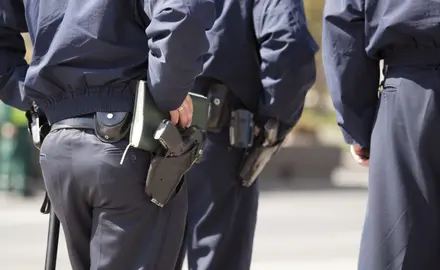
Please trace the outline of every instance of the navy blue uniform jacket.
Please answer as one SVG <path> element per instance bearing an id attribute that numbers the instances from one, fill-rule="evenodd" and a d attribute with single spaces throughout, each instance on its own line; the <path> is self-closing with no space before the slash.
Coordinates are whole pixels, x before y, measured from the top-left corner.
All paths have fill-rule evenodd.
<path id="1" fill-rule="evenodd" d="M 0 99 L 6 103 L 23 110 L 28 109 L 30 100 L 35 101 L 43 110 L 52 123 L 66 118 L 98 111 L 132 111 L 137 80 L 147 78 L 151 93 L 159 108 L 166 111 L 178 108 L 193 85 L 194 79 L 202 71 L 203 59 L 209 48 L 209 44 L 205 31 L 211 27 L 215 18 L 215 6 L 211 0 L 126 0 L 122 1 L 88 0 L 0 0 Z M 28 67 L 24 59 L 25 49 L 20 32 L 29 32 L 33 46 L 33 59 Z"/>
<path id="2" fill-rule="evenodd" d="M 379 63 L 380 59 L 410 57 L 416 53 L 424 52 L 428 55 L 434 53 L 440 53 L 440 2 L 435 0 L 327 0 L 324 11 L 322 48 L 323 52 L 324 66 L 329 89 L 336 109 L 338 122 L 342 129 L 346 142 L 352 144 L 356 144 L 366 147 L 370 146 L 370 139 L 378 101 L 378 91 L 380 71 Z"/>
<path id="3" fill-rule="evenodd" d="M 215 0 L 217 17 L 213 27 L 208 32 L 208 37 L 210 41 L 210 53 L 206 59 L 203 72 L 197 81 L 202 83 L 214 79 L 220 81 L 224 84 L 251 110 L 264 118 L 269 117 L 278 119 L 287 124 L 294 124 L 298 119 L 301 112 L 306 94 L 315 81 L 316 75 L 314 54 L 318 51 L 318 47 L 308 31 L 302 0 Z"/>

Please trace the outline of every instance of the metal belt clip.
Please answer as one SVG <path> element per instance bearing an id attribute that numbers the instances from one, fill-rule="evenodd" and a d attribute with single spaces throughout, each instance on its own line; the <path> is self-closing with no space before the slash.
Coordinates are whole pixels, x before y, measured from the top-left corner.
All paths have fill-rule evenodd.
<path id="1" fill-rule="evenodd" d="M 45 115 L 39 107 L 33 102 L 31 109 L 25 113 L 28 123 L 28 130 L 31 136 L 34 146 L 39 150 L 44 139 L 50 131 L 50 126 L 47 119 Z"/>

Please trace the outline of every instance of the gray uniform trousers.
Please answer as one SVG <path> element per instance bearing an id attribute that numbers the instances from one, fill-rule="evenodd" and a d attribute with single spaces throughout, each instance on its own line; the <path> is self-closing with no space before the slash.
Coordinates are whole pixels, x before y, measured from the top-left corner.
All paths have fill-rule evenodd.
<path id="1" fill-rule="evenodd" d="M 440 270 L 440 70 L 436 65 L 425 66 L 391 66 L 387 72 L 384 86 L 372 135 L 371 148 L 368 208 L 363 232 L 358 270 Z"/>
<path id="2" fill-rule="evenodd" d="M 116 143 L 103 143 L 94 135 L 93 130 L 66 129 L 52 131 L 46 138 L 40 151 L 40 161 L 46 188 L 53 207 L 63 227 L 72 268 L 76 270 L 139 270 L 172 270 L 175 266 L 183 239 L 187 210 L 187 195 L 186 184 L 184 184 L 174 198 L 162 209 L 151 203 L 144 191 L 145 181 L 150 161 L 150 153 L 130 148 L 122 166 L 120 160 L 128 142 L 124 140 Z"/>

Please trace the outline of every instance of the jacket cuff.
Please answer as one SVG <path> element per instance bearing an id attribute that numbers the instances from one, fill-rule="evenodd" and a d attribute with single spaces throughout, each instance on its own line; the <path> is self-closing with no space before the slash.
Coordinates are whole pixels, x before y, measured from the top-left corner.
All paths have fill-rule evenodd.
<path id="1" fill-rule="evenodd" d="M 343 129 L 341 127 L 341 130 L 345 143 L 351 145 L 355 145 L 359 146 L 363 148 L 369 148 L 370 146 L 369 140 L 365 140 L 361 141 L 356 140 Z"/>

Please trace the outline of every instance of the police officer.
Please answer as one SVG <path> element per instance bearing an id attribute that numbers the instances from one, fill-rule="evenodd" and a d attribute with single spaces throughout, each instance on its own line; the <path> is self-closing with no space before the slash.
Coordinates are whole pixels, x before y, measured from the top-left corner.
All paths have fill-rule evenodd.
<path id="1" fill-rule="evenodd" d="M 34 101 L 45 113 L 53 128 L 43 143 L 40 154 L 40 161 L 47 191 L 53 207 L 63 226 L 71 264 L 74 270 L 97 269 L 127 269 L 166 270 L 174 268 L 183 237 L 187 206 L 187 198 L 185 184 L 172 201 L 163 208 L 156 207 L 144 192 L 144 186 L 150 159 L 150 153 L 130 150 L 126 161 L 120 166 L 122 154 L 128 142 L 126 138 L 113 142 L 98 139 L 92 127 L 98 112 L 105 112 L 109 121 L 132 111 L 137 83 L 139 79 L 147 77 L 149 89 L 158 107 L 164 111 L 169 111 L 175 124 L 186 126 L 190 123 L 192 115 L 192 104 L 187 95 L 196 76 L 202 69 L 202 60 L 209 47 L 205 32 L 212 25 L 215 15 L 214 4 L 207 0 L 191 0 L 185 1 L 163 0 L 110 1 L 88 0 L 19 1 L 15 0 L 1 0 L 0 8 L 0 98 L 9 105 L 25 110 L 30 108 L 30 100 Z M 20 32 L 29 31 L 33 47 L 33 62 L 28 66 L 24 60 L 25 48 Z"/>
<path id="2" fill-rule="evenodd" d="M 314 82 L 316 77 L 314 56 L 318 48 L 307 28 L 302 0 L 244 0 L 216 0 L 217 20 L 208 32 L 210 43 L 210 56 L 206 59 L 203 71 L 196 81 L 194 91 L 208 95 L 215 85 L 224 85 L 230 92 L 229 109 L 245 109 L 252 112 L 256 121 L 261 128 L 269 118 L 277 119 L 290 128 L 295 124 L 301 114 L 306 94 Z M 238 172 L 245 150 L 240 148 L 230 147 L 231 142 L 228 134 L 229 122 L 224 125 L 219 132 L 209 132 L 202 161 L 193 167 L 188 174 L 189 206 L 186 246 L 190 270 L 245 270 L 250 268 L 253 242 L 257 214 L 259 190 L 257 182 L 247 188 L 242 187 Z M 223 112 L 229 116 L 231 110 Z"/>
<path id="3" fill-rule="evenodd" d="M 435 0 L 415 1 L 384 0 L 379 1 L 343 0 L 337 1 L 327 1 L 324 14 L 323 45 L 324 63 L 328 84 L 337 113 L 337 118 L 347 143 L 351 145 L 352 152 L 359 163 L 370 168 L 368 207 L 362 237 L 358 270 L 394 269 L 411 270 L 427 270 L 440 269 L 440 172 L 438 163 L 440 138 L 440 107 L 439 103 L 440 83 L 440 2 Z M 378 98 L 379 60 L 384 60 L 385 72 L 382 87 Z"/>

